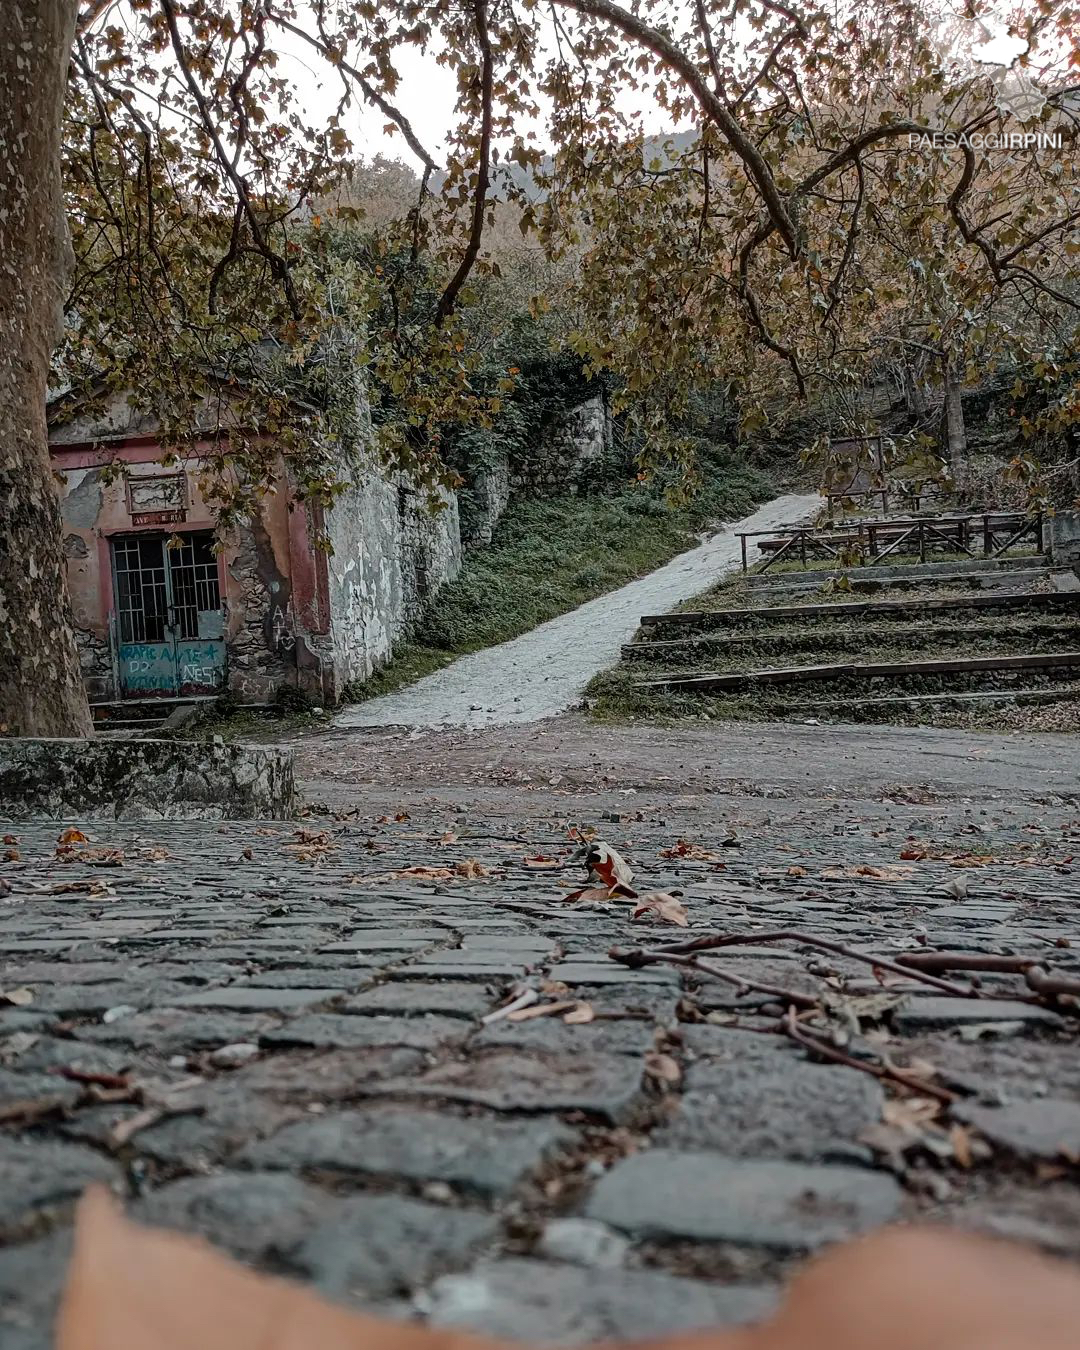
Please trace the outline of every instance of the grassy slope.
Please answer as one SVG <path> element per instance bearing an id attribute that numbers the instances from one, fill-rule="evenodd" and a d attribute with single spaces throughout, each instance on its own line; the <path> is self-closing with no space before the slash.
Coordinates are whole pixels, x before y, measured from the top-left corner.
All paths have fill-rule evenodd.
<path id="1" fill-rule="evenodd" d="M 443 588 L 410 642 L 400 647 L 393 662 L 366 682 L 349 689 L 349 698 L 361 700 L 393 691 L 445 665 L 460 655 L 511 639 L 552 618 L 651 571 L 698 543 L 697 532 L 717 521 L 739 518 L 772 490 L 767 479 L 753 469 L 740 465 L 727 467 L 690 508 L 675 509 L 665 506 L 654 493 L 636 486 L 608 495 L 571 496 L 514 502 L 499 523 L 491 546 L 469 553 L 458 579 Z"/>

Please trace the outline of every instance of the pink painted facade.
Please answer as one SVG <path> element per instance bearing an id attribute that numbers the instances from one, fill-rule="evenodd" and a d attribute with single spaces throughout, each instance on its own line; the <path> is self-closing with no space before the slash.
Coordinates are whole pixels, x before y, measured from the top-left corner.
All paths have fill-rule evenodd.
<path id="1" fill-rule="evenodd" d="M 312 547 L 307 511 L 282 490 L 264 497 L 256 517 L 217 544 L 214 513 L 200 492 L 199 455 L 207 446 L 195 445 L 183 463 L 162 464 L 162 446 L 150 435 L 135 435 L 101 442 L 63 439 L 64 427 L 53 437 L 52 457 L 59 484 L 70 593 L 86 683 L 92 703 L 126 698 L 215 696 L 229 691 L 245 702 L 269 702 L 283 685 L 300 688 L 318 703 L 336 698 L 333 663 L 323 660 L 331 628 L 325 555 Z M 150 612 L 150 601 L 131 592 L 169 573 L 175 590 L 182 560 L 195 557 L 206 609 L 185 616 L 177 605 L 164 616 Z M 182 644 L 176 673 L 157 674 L 169 641 Z M 178 596 L 162 594 L 162 605 Z M 186 635 L 179 621 L 190 619 Z"/>

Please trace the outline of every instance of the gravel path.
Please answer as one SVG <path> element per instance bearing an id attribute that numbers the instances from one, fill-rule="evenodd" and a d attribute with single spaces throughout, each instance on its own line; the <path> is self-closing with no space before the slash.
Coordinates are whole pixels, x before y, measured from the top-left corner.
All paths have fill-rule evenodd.
<path id="1" fill-rule="evenodd" d="M 334 723 L 339 728 L 400 725 L 417 727 L 460 726 L 471 728 L 532 722 L 561 713 L 576 701 L 591 677 L 616 661 L 621 645 L 633 635 L 642 613 L 664 612 L 718 581 L 739 562 L 740 549 L 736 531 L 766 529 L 805 517 L 819 502 L 817 495 L 784 495 L 653 572 L 554 619 L 513 640 L 463 658 L 402 691 L 368 701 L 343 712 Z"/>

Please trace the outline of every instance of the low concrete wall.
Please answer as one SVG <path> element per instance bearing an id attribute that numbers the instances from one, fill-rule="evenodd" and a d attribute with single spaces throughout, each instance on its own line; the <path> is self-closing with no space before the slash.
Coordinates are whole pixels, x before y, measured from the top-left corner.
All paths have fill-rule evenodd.
<path id="1" fill-rule="evenodd" d="M 1080 511 L 1059 511 L 1050 520 L 1051 553 L 1054 563 L 1072 566 L 1080 563 Z"/>
<path id="2" fill-rule="evenodd" d="M 164 819 L 288 819 L 293 812 L 295 791 L 291 755 L 278 750 L 241 746 L 144 739 L 99 740 L 0 738 L 0 818 L 160 820 Z"/>

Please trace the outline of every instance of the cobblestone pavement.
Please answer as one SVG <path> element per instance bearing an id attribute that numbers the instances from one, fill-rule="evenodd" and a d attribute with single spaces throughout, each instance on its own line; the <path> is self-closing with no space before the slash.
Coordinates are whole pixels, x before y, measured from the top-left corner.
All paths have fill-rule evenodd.
<path id="1" fill-rule="evenodd" d="M 73 1200 L 89 1180 L 109 1182 L 139 1218 L 202 1233 L 247 1262 L 306 1281 L 353 1307 L 564 1344 L 754 1318 L 770 1307 L 785 1270 L 809 1250 L 892 1219 L 940 1219 L 1026 1238 L 1080 1256 L 1080 1073 L 1075 1018 L 1033 1002 L 1017 975 L 982 974 L 982 999 L 957 998 L 797 941 L 727 949 L 717 958 L 730 975 L 817 999 L 856 1062 L 897 1065 L 957 1097 L 946 1109 L 851 1067 L 821 1062 L 782 1033 L 778 996 L 661 965 L 631 970 L 609 959 L 608 948 L 650 946 L 687 935 L 669 925 L 630 921 L 630 904 L 574 905 L 562 898 L 584 880 L 567 831 L 592 826 L 632 862 L 642 891 L 682 891 L 691 933 L 796 930 L 886 959 L 925 946 L 978 954 L 1030 953 L 1076 978 L 1080 965 L 1080 813 L 1068 740 L 942 736 L 882 742 L 880 729 L 819 739 L 807 787 L 812 741 L 786 726 L 792 756 L 755 754 L 745 732 L 617 732 L 568 721 L 529 736 L 319 738 L 300 754 L 317 809 L 298 823 L 88 825 L 89 842 L 58 843 L 59 825 L 11 826 L 0 883 L 0 1337 L 4 1350 L 44 1348 L 66 1257 Z M 594 1013 L 592 1021 L 482 1019 L 523 986 Z"/>

